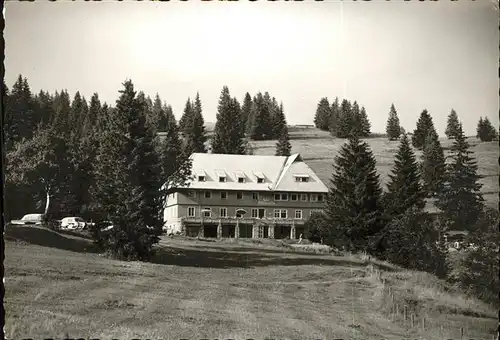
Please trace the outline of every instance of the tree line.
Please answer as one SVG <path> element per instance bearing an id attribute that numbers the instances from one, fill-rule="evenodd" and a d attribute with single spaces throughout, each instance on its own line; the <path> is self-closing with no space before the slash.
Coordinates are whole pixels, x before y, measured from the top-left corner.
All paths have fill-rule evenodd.
<path id="1" fill-rule="evenodd" d="M 334 171 L 331 178 L 325 213 L 313 215 L 306 223 L 306 238 L 323 238 L 334 248 L 355 252 L 363 251 L 406 268 L 427 271 L 450 280 L 490 302 L 497 302 L 496 289 L 498 285 L 498 245 L 499 237 L 496 228 L 500 220 L 498 211 L 485 207 L 479 180 L 478 168 L 460 122 L 446 132 L 453 140 L 450 157 L 446 159 L 430 115 L 425 109 L 421 116 L 411 140 L 406 133 L 399 136 L 399 129 L 394 126 L 387 130 L 397 132 L 400 142 L 393 168 L 390 174 L 386 192 L 382 190 L 374 156 L 367 143 L 360 140 L 356 134 L 351 135 L 334 160 Z M 444 243 L 444 234 L 451 230 L 468 231 L 466 242 L 479 246 L 469 251 L 461 263 L 462 268 L 458 274 L 451 272 L 447 249 Z M 425 209 L 426 198 L 434 198 L 438 213 L 433 215 Z M 420 161 L 416 158 L 413 148 L 423 148 L 423 155 Z M 395 120 L 395 109 L 392 105 L 389 120 Z"/>
<path id="2" fill-rule="evenodd" d="M 346 138 L 353 135 L 360 137 L 368 137 L 370 134 L 371 125 L 368 119 L 366 111 L 364 107 L 359 105 L 355 100 L 352 104 L 349 100 L 343 99 L 339 104 L 339 99 L 335 98 L 331 105 L 326 97 L 323 97 L 318 103 L 314 119 L 314 123 L 316 127 L 324 131 L 329 131 L 334 136 L 340 138 Z"/>

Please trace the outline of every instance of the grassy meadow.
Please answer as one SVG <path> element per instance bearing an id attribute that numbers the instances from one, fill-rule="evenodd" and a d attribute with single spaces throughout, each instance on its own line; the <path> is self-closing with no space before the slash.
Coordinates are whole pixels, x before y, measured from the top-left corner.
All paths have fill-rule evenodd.
<path id="1" fill-rule="evenodd" d="M 293 153 L 300 153 L 304 160 L 326 185 L 329 186 L 332 173 L 333 160 L 346 140 L 331 137 L 329 133 L 315 128 L 299 128 L 289 127 Z M 479 174 L 484 177 L 480 180 L 483 185 L 482 190 L 487 206 L 498 207 L 499 201 L 499 166 L 498 161 L 500 153 L 497 141 L 480 143 L 477 138 L 467 138 L 477 162 L 479 169 Z M 372 149 L 377 162 L 377 168 L 385 191 L 385 185 L 389 179 L 388 175 L 392 169 L 394 162 L 394 157 L 398 149 L 399 141 L 390 141 L 385 137 L 365 139 Z M 255 155 L 271 155 L 275 153 L 276 141 L 251 141 Z M 449 148 L 454 141 L 442 138 L 441 143 L 445 151 L 445 155 L 449 155 Z M 422 151 L 415 150 L 418 159 L 421 159 Z"/>
<path id="2" fill-rule="evenodd" d="M 104 258 L 95 252 L 90 240 L 72 235 L 59 234 L 44 228 L 11 226 L 6 231 L 5 283 L 6 339 L 33 337 L 107 338 L 194 339 L 206 338 L 259 339 L 320 339 L 347 338 L 356 339 L 459 339 L 463 331 L 464 338 L 492 340 L 498 323 L 495 309 L 474 299 L 469 299 L 429 274 L 402 270 L 389 264 L 372 260 L 365 256 L 303 253 L 290 245 L 278 240 L 198 240 L 179 237 L 163 239 L 158 246 L 159 253 L 152 263 L 125 262 Z"/>

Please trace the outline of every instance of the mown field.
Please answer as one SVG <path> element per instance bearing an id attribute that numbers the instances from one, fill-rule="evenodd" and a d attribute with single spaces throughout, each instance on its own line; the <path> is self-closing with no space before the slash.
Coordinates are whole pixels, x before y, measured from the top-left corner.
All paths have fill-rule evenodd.
<path id="1" fill-rule="evenodd" d="M 117 338 L 198 339 L 202 338 L 263 339 L 269 338 L 290 339 L 331 339 L 335 338 L 354 339 L 460 339 L 462 330 L 465 338 L 493 340 L 498 322 L 495 309 L 473 299 L 468 299 L 432 276 L 422 273 L 404 271 L 390 265 L 374 261 L 362 256 L 299 253 L 280 241 L 195 240 L 183 238 L 165 239 L 158 245 L 159 253 L 153 263 L 123 262 L 104 258 L 95 252 L 89 240 L 73 236 L 58 234 L 42 228 L 13 227 L 6 230 L 5 269 L 6 298 L 4 303 L 6 312 L 6 335 L 7 339 L 24 337 Z M 405 305 L 408 317 L 404 319 Z"/>
<path id="2" fill-rule="evenodd" d="M 290 132 L 292 152 L 301 154 L 304 160 L 328 187 L 332 174 L 332 168 L 333 160 L 346 140 L 342 139 L 332 138 L 329 133 L 313 128 L 295 128 L 291 127 Z M 500 172 L 498 161 L 500 154 L 500 150 L 498 146 L 498 141 L 481 143 L 477 138 L 468 138 L 470 145 L 478 164 L 480 175 L 484 176 L 481 180 L 484 197 L 488 206 L 498 207 L 499 199 L 499 176 Z M 392 169 L 394 162 L 394 157 L 398 149 L 399 141 L 390 141 L 386 138 L 370 138 L 366 140 L 373 152 L 377 162 L 377 168 L 385 191 L 385 185 L 389 179 L 388 175 Z M 276 141 L 251 141 L 255 155 L 270 155 L 275 153 Z M 453 140 L 441 139 L 441 143 L 445 151 L 447 156 Z M 420 159 L 422 152 L 415 149 L 416 156 Z"/>

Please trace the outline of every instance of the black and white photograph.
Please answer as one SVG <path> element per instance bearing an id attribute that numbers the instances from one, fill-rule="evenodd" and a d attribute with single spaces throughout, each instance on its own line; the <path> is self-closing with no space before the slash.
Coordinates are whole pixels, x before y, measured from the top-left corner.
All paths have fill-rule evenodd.
<path id="1" fill-rule="evenodd" d="M 419 1 L 292 0 L 86 1 L 7 1 L 3 3 L 2 125 L 3 303 L 3 339 L 78 339 L 387 340 L 499 340 L 500 151 L 499 130 L 499 0 Z"/>

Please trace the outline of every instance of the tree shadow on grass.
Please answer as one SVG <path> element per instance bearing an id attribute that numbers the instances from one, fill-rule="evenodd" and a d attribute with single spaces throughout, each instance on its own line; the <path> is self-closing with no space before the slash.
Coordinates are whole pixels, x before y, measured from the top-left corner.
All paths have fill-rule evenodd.
<path id="1" fill-rule="evenodd" d="M 76 252 L 83 253 L 96 253 L 98 252 L 94 244 L 90 240 L 79 237 L 67 237 L 52 230 L 43 227 L 33 226 L 24 226 L 10 225 L 5 227 L 5 236 L 6 240 L 19 241 L 41 246 Z"/>
<path id="2" fill-rule="evenodd" d="M 167 247 L 157 248 L 157 253 L 151 262 L 157 264 L 206 268 L 245 268 L 275 266 L 290 266 L 313 265 L 365 267 L 368 264 L 361 261 L 358 262 L 338 257 L 326 258 L 322 258 L 311 256 L 291 257 L 287 257 L 258 254 L 255 253 L 247 254 L 239 252 L 209 251 Z M 394 271 L 392 267 L 375 264 L 373 264 L 381 269 L 389 271 Z"/>

